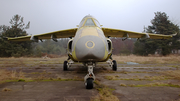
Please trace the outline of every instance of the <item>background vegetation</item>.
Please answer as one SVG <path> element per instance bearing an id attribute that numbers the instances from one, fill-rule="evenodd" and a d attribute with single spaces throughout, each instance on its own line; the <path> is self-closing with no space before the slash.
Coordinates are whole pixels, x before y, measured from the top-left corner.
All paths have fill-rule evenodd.
<path id="1" fill-rule="evenodd" d="M 139 41 L 136 41 L 134 45 L 134 54 L 139 55 L 145 55 L 145 56 L 149 54 L 154 54 L 156 50 L 157 52 L 163 55 L 167 55 L 171 53 L 173 51 L 171 50 L 176 50 L 180 49 L 180 36 L 179 32 L 180 30 L 178 25 L 177 24 L 173 24 L 169 19 L 169 18 L 166 13 L 156 12 L 155 15 L 154 19 L 151 20 L 151 24 L 153 25 L 147 27 L 145 30 L 145 32 L 149 33 L 162 34 L 168 35 L 172 34 L 177 33 L 177 35 L 170 39 L 163 40 L 151 39 L 143 39 Z"/>
<path id="2" fill-rule="evenodd" d="M 26 31 L 26 29 L 28 29 L 30 25 L 30 22 L 27 22 L 29 23 L 25 25 L 23 21 L 23 17 L 22 17 L 18 15 L 14 15 L 12 19 L 10 21 L 11 26 L 1 25 L 0 28 L 0 57 L 8 57 L 13 56 L 17 57 L 19 56 L 30 55 L 32 52 L 31 42 L 11 42 L 4 39 L 2 38 L 9 37 L 15 37 L 24 36 L 28 35 Z"/>
<path id="3" fill-rule="evenodd" d="M 111 38 L 111 39 L 113 43 L 113 54 L 118 55 L 128 55 L 132 54 L 146 56 L 150 54 L 155 54 L 156 50 L 159 54 L 163 55 L 167 55 L 169 54 L 173 51 L 171 50 L 176 50 L 176 51 L 180 49 L 180 36 L 179 32 L 180 30 L 178 25 L 169 20 L 169 18 L 166 13 L 162 12 L 156 12 L 155 15 L 154 19 L 150 20 L 152 25 L 150 25 L 146 28 L 145 28 L 144 32 L 169 35 L 176 33 L 178 34 L 174 37 L 170 39 L 166 40 L 145 39 L 141 39 L 138 41 L 135 39 L 128 39 L 122 42 L 122 38 Z M 5 40 L 5 37 L 14 37 L 25 36 L 29 34 L 25 30 L 29 28 L 30 25 L 30 21 L 29 23 L 25 25 L 23 21 L 23 17 L 19 15 L 14 15 L 10 21 L 11 26 L 1 25 L 0 28 L 0 57 L 8 57 L 15 56 L 13 57 L 30 56 L 40 56 L 50 54 L 62 55 L 66 54 L 67 43 L 69 39 L 67 38 L 59 39 L 57 43 L 51 40 L 43 40 L 43 42 L 36 43 L 34 42 L 12 42 Z"/>

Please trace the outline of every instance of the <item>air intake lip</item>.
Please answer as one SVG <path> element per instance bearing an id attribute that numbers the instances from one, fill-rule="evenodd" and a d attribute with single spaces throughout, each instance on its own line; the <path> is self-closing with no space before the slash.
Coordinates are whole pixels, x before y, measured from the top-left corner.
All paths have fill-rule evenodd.
<path id="1" fill-rule="evenodd" d="M 93 48 L 95 45 L 96 44 L 92 41 L 87 41 L 85 44 L 86 47 L 89 48 Z"/>

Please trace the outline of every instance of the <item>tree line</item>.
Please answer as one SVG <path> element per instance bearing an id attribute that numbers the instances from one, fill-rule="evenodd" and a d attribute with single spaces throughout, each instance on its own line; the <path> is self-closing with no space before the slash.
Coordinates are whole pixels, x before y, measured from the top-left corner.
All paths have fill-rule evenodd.
<path id="1" fill-rule="evenodd" d="M 177 35 L 170 39 L 163 40 L 163 39 L 159 40 L 155 39 L 141 39 L 137 41 L 136 39 L 128 39 L 124 41 L 123 42 L 121 38 L 111 38 L 113 45 L 113 54 L 122 54 L 126 55 L 133 54 L 146 56 L 149 54 L 154 54 L 155 52 L 159 52 L 159 54 L 163 55 L 167 55 L 171 53 L 172 50 L 179 50 L 180 48 L 180 36 L 179 32 L 180 30 L 178 25 L 169 20 L 169 18 L 165 12 L 156 12 L 154 17 L 151 21 L 152 26 L 151 24 L 146 28 L 145 28 L 144 32 L 151 33 L 162 34 L 169 35 L 175 33 L 177 33 Z M 0 28 L 0 57 L 8 57 L 15 56 L 13 57 L 30 56 L 42 56 L 43 53 L 49 54 L 53 54 L 62 55 L 66 54 L 67 43 L 69 39 L 67 38 L 63 38 L 58 40 L 58 42 L 55 42 L 51 40 L 43 40 L 44 42 L 35 43 L 30 41 L 26 42 L 11 42 L 4 39 L 6 37 L 14 37 L 25 36 L 29 34 L 25 31 L 30 27 L 30 23 L 29 21 L 26 25 L 23 20 L 23 19 L 24 18 L 19 15 L 14 15 L 10 21 L 11 26 L 1 25 Z"/>

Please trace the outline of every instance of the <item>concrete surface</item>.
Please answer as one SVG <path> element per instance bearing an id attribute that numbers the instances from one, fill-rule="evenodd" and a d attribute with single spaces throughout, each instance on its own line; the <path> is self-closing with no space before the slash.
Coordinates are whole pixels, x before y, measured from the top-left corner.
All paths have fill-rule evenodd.
<path id="1" fill-rule="evenodd" d="M 158 72 L 162 71 L 173 70 L 177 70 L 170 66 L 159 66 L 135 65 L 119 65 L 117 72 L 112 72 L 111 68 L 106 65 L 102 64 L 98 64 L 96 68 L 94 68 L 94 73 L 96 77 L 102 84 L 106 85 L 111 88 L 114 88 L 113 94 L 117 96 L 121 101 L 178 101 L 180 98 L 180 88 L 172 87 L 135 87 L 126 87 L 120 86 L 121 83 L 126 84 L 145 84 L 149 83 L 158 82 L 173 83 L 180 84 L 179 80 L 154 80 L 150 81 L 146 80 L 137 81 L 131 80 L 108 80 L 103 77 L 106 76 L 117 75 L 121 78 L 128 78 L 136 76 L 142 77 L 147 76 L 159 76 Z M 40 81 L 38 82 L 13 82 L 0 84 L 0 101 L 89 101 L 93 97 L 97 95 L 98 91 L 94 89 L 89 90 L 85 89 L 84 82 L 82 81 Z M 83 79 L 87 72 L 87 68 L 85 68 L 80 64 L 75 64 L 67 71 L 63 71 L 62 64 L 50 64 L 48 65 L 43 65 L 31 67 L 27 66 L 16 67 L 6 66 L 5 69 L 10 71 L 13 70 L 20 71 L 24 72 L 26 77 L 36 78 L 40 77 L 47 78 L 56 78 L 69 79 L 78 78 Z M 12 91 L 1 91 L 5 88 L 9 88 Z M 46 72 L 43 74 L 41 73 Z"/>
<path id="2" fill-rule="evenodd" d="M 84 86 L 82 81 L 49 81 L 51 82 L 46 81 L 44 82 L 18 82 L 1 84 L 0 87 L 1 92 L 0 93 L 0 101 L 87 101 L 91 99 L 91 96 L 93 96 L 97 95 L 98 92 L 94 89 L 90 90 L 86 90 Z M 11 89 L 11 91 L 3 92 L 2 90 L 3 88 L 7 88 Z"/>

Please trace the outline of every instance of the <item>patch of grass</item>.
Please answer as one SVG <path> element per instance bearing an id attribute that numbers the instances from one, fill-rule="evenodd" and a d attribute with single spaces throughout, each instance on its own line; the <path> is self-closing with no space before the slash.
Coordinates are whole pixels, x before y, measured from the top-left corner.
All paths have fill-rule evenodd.
<path id="1" fill-rule="evenodd" d="M 51 67 L 51 69 L 55 69 L 55 67 Z"/>
<path id="2" fill-rule="evenodd" d="M 13 82 L 26 82 L 41 81 L 83 81 L 83 78 L 81 78 L 77 76 L 73 77 L 75 78 L 63 79 L 59 77 L 55 78 L 52 78 L 48 76 L 48 75 L 52 74 L 45 71 L 43 72 L 37 72 L 27 73 L 30 74 L 39 74 L 34 78 L 26 78 L 23 72 L 22 71 L 18 72 L 14 71 L 9 71 L 0 69 L 0 83 Z"/>
<path id="3" fill-rule="evenodd" d="M 131 85 L 127 85 L 125 86 L 134 87 L 159 87 L 163 86 L 174 87 L 180 88 L 180 85 L 170 83 L 166 83 L 156 82 L 157 83 L 152 83 L 140 85 L 130 84 Z M 121 86 L 121 85 L 120 84 L 120 86 Z"/>
<path id="4" fill-rule="evenodd" d="M 136 85 L 134 84 L 132 84 L 130 85 L 127 86 L 133 87 Z"/>
<path id="5" fill-rule="evenodd" d="M 132 76 L 138 78 L 140 77 L 137 75 Z M 145 75 L 145 77 L 146 77 L 146 76 Z"/>
<path id="6" fill-rule="evenodd" d="M 175 66 L 171 66 L 177 69 L 178 71 L 180 67 L 180 66 L 174 65 Z"/>
<path id="7" fill-rule="evenodd" d="M 31 57 L 27 57 L 13 58 L 15 57 L 7 58 L 0 58 L 0 64 L 4 65 L 4 67 L 10 66 L 13 67 L 17 67 L 24 66 L 29 67 L 45 64 L 59 64 L 65 62 L 63 61 L 67 59 L 67 56 L 60 56 L 62 57 L 52 58 L 47 59 L 39 58 Z"/>
<path id="8" fill-rule="evenodd" d="M 35 69 L 41 69 L 40 65 L 39 67 L 35 67 Z"/>
<path id="9" fill-rule="evenodd" d="M 18 82 L 18 80 L 4 80 L 0 82 L 0 83 L 13 82 Z"/>
<path id="10" fill-rule="evenodd" d="M 121 73 L 125 74 L 132 73 L 155 73 L 153 72 L 140 71 L 127 71 L 129 72 L 125 71 L 121 71 L 119 72 L 112 72 L 115 73 Z"/>
<path id="11" fill-rule="evenodd" d="M 143 64 L 177 64 L 175 63 L 179 64 L 180 58 L 180 56 L 176 55 L 162 56 L 137 56 L 133 55 L 125 56 L 119 56 L 113 55 L 113 57 L 112 55 L 113 59 L 117 60 L 117 63 L 121 63 L 132 62 Z"/>
<path id="12" fill-rule="evenodd" d="M 112 76 L 104 76 L 105 79 L 112 80 L 118 80 L 116 76 L 110 75 Z"/>
<path id="13" fill-rule="evenodd" d="M 116 71 L 108 70 L 107 70 L 104 69 L 99 72 L 103 73 L 118 73 Z"/>
<path id="14" fill-rule="evenodd" d="M 172 78 L 180 80 L 180 70 L 173 70 L 175 71 L 169 70 L 171 71 L 164 71 L 159 73 L 161 73 L 168 76 L 172 77 Z"/>
<path id="15" fill-rule="evenodd" d="M 39 78 L 35 79 L 23 80 L 20 81 L 18 80 L 5 80 L 2 82 L 0 83 L 13 82 L 34 82 L 39 81 L 37 82 L 46 81 L 83 81 L 83 79 L 66 79 L 56 78 L 58 79 L 54 78 Z"/>
<path id="16" fill-rule="evenodd" d="M 122 86 L 126 87 L 128 85 L 121 83 L 120 86 Z"/>
<path id="17" fill-rule="evenodd" d="M 26 80 L 22 79 L 19 79 L 18 82 L 24 82 Z"/>
<path id="18" fill-rule="evenodd" d="M 36 79 L 32 81 L 83 81 L 83 79 L 66 79 L 56 78 L 58 79 L 52 78 L 49 78 L 45 79 Z M 27 82 L 28 82 L 28 81 L 27 80 Z"/>
<path id="19" fill-rule="evenodd" d="M 141 79 L 143 80 L 163 80 L 172 79 L 172 77 L 161 75 L 159 76 L 143 76 L 145 77 Z"/>
<path id="20" fill-rule="evenodd" d="M 6 91 L 11 91 L 11 89 L 7 88 L 3 88 L 2 91 L 8 92 Z"/>
<path id="21" fill-rule="evenodd" d="M 51 74 L 51 72 L 48 72 L 44 71 L 42 72 L 32 72 L 28 74 Z"/>
<path id="22" fill-rule="evenodd" d="M 38 72 L 32 72 L 29 74 L 41 74 Z"/>
<path id="23" fill-rule="evenodd" d="M 134 71 L 130 72 L 127 73 L 150 73 L 152 72 L 142 71 Z M 152 73 L 154 73 L 153 71 Z"/>
<path id="24" fill-rule="evenodd" d="M 18 72 L 14 71 L 9 71 L 1 69 L 0 70 L 0 83 L 8 82 L 13 81 L 23 81 L 27 79 L 28 79 L 30 78 L 25 78 L 24 74 L 26 74 L 21 71 Z"/>
<path id="25" fill-rule="evenodd" d="M 57 77 L 57 80 L 61 80 L 61 77 Z"/>
<path id="26" fill-rule="evenodd" d="M 106 86 L 102 84 L 97 80 L 94 82 L 97 86 L 98 87 L 94 87 L 97 89 L 99 93 L 98 95 L 92 98 L 91 97 L 91 101 L 119 101 L 119 100 L 116 96 L 112 94 L 112 92 L 114 89 L 109 88 Z"/>
<path id="27" fill-rule="evenodd" d="M 127 72 L 123 70 L 124 71 L 122 71 L 118 73 L 128 74 L 128 72 Z"/>
<path id="28" fill-rule="evenodd" d="M 171 79 L 174 77 L 164 76 L 165 75 L 157 76 L 145 76 L 141 78 L 138 76 L 133 76 L 133 78 L 119 78 L 116 76 L 111 75 L 109 76 L 104 76 L 105 79 L 112 80 L 136 80 L 134 81 L 148 80 L 152 81 L 155 80 L 164 80 Z"/>

